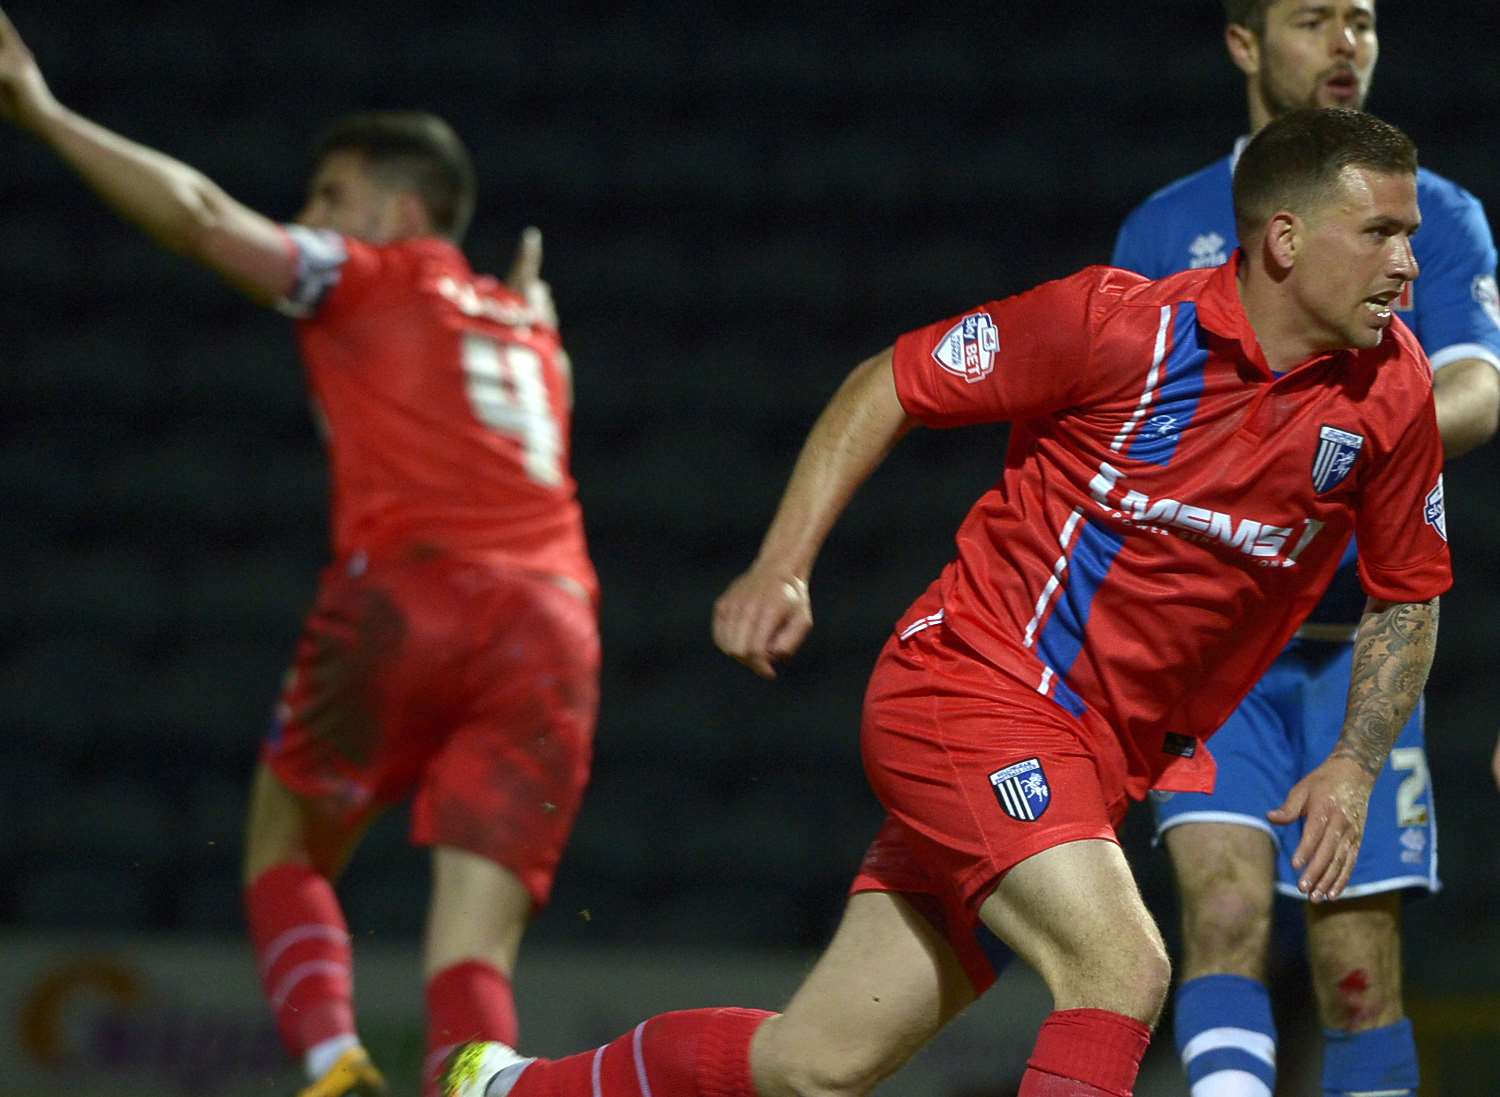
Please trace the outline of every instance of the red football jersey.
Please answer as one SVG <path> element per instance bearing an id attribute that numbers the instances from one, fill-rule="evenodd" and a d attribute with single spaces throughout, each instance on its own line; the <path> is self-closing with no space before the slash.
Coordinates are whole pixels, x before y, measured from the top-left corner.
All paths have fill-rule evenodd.
<path id="1" fill-rule="evenodd" d="M 297 284 L 282 307 L 300 318 L 297 334 L 310 388 L 326 432 L 332 471 L 332 541 L 337 559 L 431 548 L 459 558 L 489 561 L 571 579 L 595 596 L 597 587 L 569 465 L 570 407 L 558 332 L 539 323 L 520 297 L 492 278 L 476 276 L 458 248 L 438 238 L 413 239 L 377 247 L 332 232 L 291 225 L 285 229 L 298 264 Z"/>
<path id="2" fill-rule="evenodd" d="M 936 427 L 1006 419 L 1013 424 L 1003 477 L 973 507 L 957 534 L 958 555 L 939 577 L 940 613 L 904 623 L 909 631 L 940 618 L 975 650 L 1077 715 L 1087 706 L 1109 723 L 1123 742 L 1133 770 L 1164 788 L 1201 788 L 1212 774 L 1212 762 L 1195 742 L 1213 733 L 1276 656 L 1325 589 L 1351 533 L 1358 533 L 1361 578 L 1368 594 L 1392 602 L 1425 602 L 1452 582 L 1442 500 L 1442 457 L 1427 361 L 1412 334 L 1398 319 L 1375 349 L 1320 354 L 1279 375 L 1269 370 L 1237 294 L 1238 255 L 1227 265 L 1152 281 L 1100 266 L 908 334 L 896 343 L 894 367 L 899 398 L 911 416 Z"/>

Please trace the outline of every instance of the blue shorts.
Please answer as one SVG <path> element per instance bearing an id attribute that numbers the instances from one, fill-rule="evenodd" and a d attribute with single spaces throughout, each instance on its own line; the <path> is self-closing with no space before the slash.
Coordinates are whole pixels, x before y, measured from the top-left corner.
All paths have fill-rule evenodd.
<path id="1" fill-rule="evenodd" d="M 1280 805 L 1293 785 L 1329 756 L 1341 732 L 1352 662 L 1353 644 L 1294 639 L 1208 744 L 1219 766 L 1214 793 L 1151 793 L 1158 838 L 1170 827 L 1189 822 L 1213 822 L 1246 825 L 1266 831 L 1279 848 L 1276 890 L 1302 899 L 1290 860 L 1301 838 L 1302 820 L 1279 827 L 1266 820 L 1266 812 Z M 1424 744 L 1422 701 L 1400 735 L 1373 789 L 1363 840 L 1345 899 L 1403 888 L 1438 890 L 1436 828 Z"/>

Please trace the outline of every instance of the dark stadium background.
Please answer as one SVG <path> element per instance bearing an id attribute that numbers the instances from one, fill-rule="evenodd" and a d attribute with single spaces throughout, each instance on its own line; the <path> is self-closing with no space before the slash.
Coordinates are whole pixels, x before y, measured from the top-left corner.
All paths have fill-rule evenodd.
<path id="1" fill-rule="evenodd" d="M 309 141 L 324 120 L 359 107 L 423 107 L 447 116 L 475 150 L 482 191 L 468 250 L 479 268 L 503 269 L 519 228 L 537 223 L 578 375 L 574 462 L 604 592 L 605 682 L 593 784 L 550 908 L 535 924 L 530 943 L 817 946 L 833 928 L 847 881 L 879 816 L 858 768 L 857 717 L 865 675 L 891 623 L 946 559 L 958 519 L 1001 467 L 1001 429 L 909 437 L 856 501 L 826 547 L 812 585 L 819 626 L 780 682 L 768 686 L 712 650 L 706 626 L 713 597 L 751 557 L 806 428 L 848 368 L 905 329 L 1107 258 L 1119 219 L 1154 188 L 1223 154 L 1245 123 L 1240 80 L 1223 54 L 1213 2 L 912 7 L 890 3 L 619 8 L 574 3 L 402 5 L 17 3 L 7 6 L 65 104 L 198 166 L 251 206 L 288 219 L 299 209 Z M 287 327 L 116 222 L 44 151 L 7 131 L 0 136 L 0 921 L 8 928 L 225 935 L 239 932 L 238 851 L 246 779 L 325 550 L 325 473 Z M 1499 725 L 1494 614 L 1500 599 L 1500 497 L 1493 444 L 1451 468 L 1446 482 L 1459 591 L 1445 602 L 1427 726 L 1439 807 L 1444 893 L 1409 908 L 1408 982 L 1416 995 L 1487 993 L 1500 979 L 1500 861 L 1494 853 L 1500 801 L 1487 761 Z M 1491 47 L 1474 24 L 1484 5 L 1385 3 L 1380 10 L 1383 54 L 1370 107 L 1413 133 L 1425 161 L 1500 210 Z M 385 939 L 414 940 L 425 904 L 426 866 L 395 817 L 378 827 L 343 887 L 352 923 Z M 1165 864 L 1134 821 L 1129 842 L 1154 909 L 1171 922 Z"/>

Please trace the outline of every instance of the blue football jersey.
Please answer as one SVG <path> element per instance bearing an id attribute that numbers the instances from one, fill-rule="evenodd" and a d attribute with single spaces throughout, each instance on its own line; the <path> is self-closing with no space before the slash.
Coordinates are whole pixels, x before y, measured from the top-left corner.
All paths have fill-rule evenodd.
<path id="1" fill-rule="evenodd" d="M 1480 358 L 1500 369 L 1500 301 L 1496 288 L 1496 248 L 1480 201 L 1462 187 L 1426 169 L 1419 169 L 1417 183 L 1422 226 L 1412 241 L 1420 272 L 1394 307 L 1420 341 L 1435 370 L 1460 359 Z M 1238 244 L 1232 204 L 1231 182 L 1234 165 L 1248 138 L 1241 138 L 1230 155 L 1157 191 L 1136 208 L 1121 225 L 1111 263 L 1155 279 L 1186 269 L 1222 265 Z M 1309 622 L 1352 626 L 1358 621 L 1366 601 L 1353 567 L 1354 553 L 1352 544 L 1343 566 Z"/>

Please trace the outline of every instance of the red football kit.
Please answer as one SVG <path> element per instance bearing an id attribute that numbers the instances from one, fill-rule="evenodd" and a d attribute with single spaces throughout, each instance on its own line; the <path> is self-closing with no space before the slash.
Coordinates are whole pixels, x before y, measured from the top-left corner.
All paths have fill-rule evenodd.
<path id="1" fill-rule="evenodd" d="M 586 782 L 597 697 L 596 577 L 589 559 L 569 459 L 569 384 L 557 331 L 539 322 L 521 298 L 495 279 L 476 276 L 456 246 L 432 237 L 375 247 L 325 230 L 287 226 L 298 281 L 282 307 L 299 318 L 297 337 L 331 462 L 333 563 L 324 573 L 264 755 L 286 785 L 354 817 L 415 791 L 412 838 L 471 850 L 514 869 L 539 903 L 544 901 Z"/>
<path id="2" fill-rule="evenodd" d="M 1042 849 L 1080 838 L 1111 838 L 1126 805 L 1150 789 L 1211 789 L 1214 764 L 1203 744 L 1278 654 L 1333 576 L 1350 534 L 1359 535 L 1361 579 L 1369 596 L 1390 602 L 1427 602 L 1451 583 L 1441 484 L 1442 457 L 1427 362 L 1416 340 L 1397 319 L 1376 348 L 1322 353 L 1279 375 L 1269 369 L 1237 295 L 1238 254 L 1228 265 L 1155 280 L 1099 266 L 908 334 L 896 342 L 893 367 L 899 400 L 910 415 L 930 427 L 1008 420 L 1013 424 L 1003 477 L 973 507 L 957 534 L 957 556 L 903 618 L 877 663 L 866 698 L 863 743 L 867 774 L 890 815 L 853 888 L 930 892 L 976 981 L 987 981 L 972 911 L 1008 868 Z"/>

